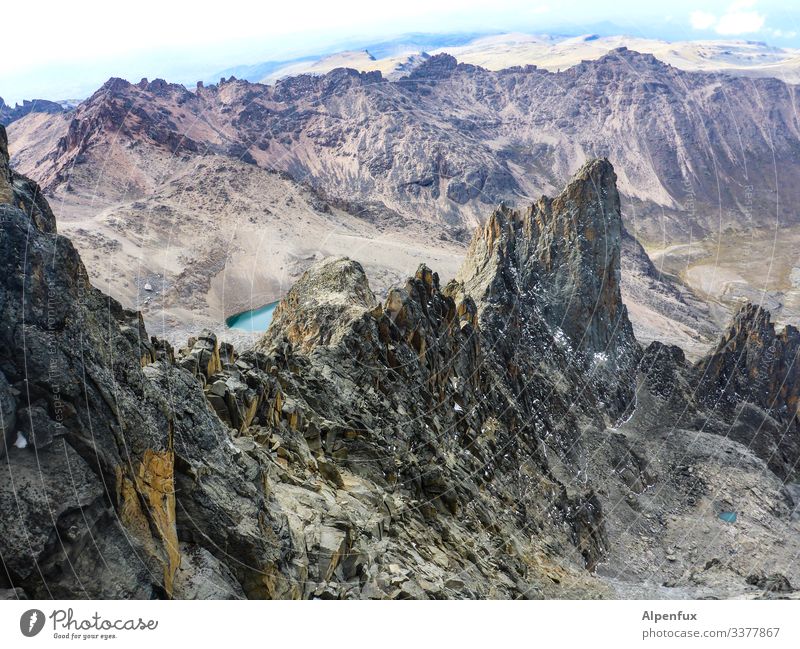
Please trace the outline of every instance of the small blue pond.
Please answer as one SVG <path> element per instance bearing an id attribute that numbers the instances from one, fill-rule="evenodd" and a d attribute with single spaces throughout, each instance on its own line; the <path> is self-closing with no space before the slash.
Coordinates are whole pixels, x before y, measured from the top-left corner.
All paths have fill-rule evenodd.
<path id="1" fill-rule="evenodd" d="M 724 511 L 719 513 L 719 518 L 724 521 L 728 523 L 732 523 L 736 522 L 737 518 L 737 513 L 728 511 Z"/>
<path id="2" fill-rule="evenodd" d="M 272 316 L 278 302 L 273 302 L 253 310 L 245 311 L 227 318 L 226 325 L 230 328 L 254 332 L 261 332 L 266 331 L 272 319 Z"/>

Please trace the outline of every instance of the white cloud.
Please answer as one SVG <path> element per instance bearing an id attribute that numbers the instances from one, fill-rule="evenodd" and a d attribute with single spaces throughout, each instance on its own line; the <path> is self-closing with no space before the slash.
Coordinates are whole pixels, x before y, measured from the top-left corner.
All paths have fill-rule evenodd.
<path id="1" fill-rule="evenodd" d="M 717 33 L 721 35 L 736 35 L 759 32 L 764 27 L 765 19 L 764 15 L 755 10 L 755 0 L 738 0 L 728 6 L 724 14 L 718 18 L 713 14 L 703 11 L 695 11 L 690 14 L 690 24 L 694 29 L 703 30 L 713 29 Z"/>
<path id="2" fill-rule="evenodd" d="M 177 53 L 192 57 L 215 48 L 243 48 L 244 43 L 252 41 L 271 46 L 277 41 L 282 48 L 299 43 L 318 49 L 320 42 L 336 42 L 345 38 L 394 36 L 406 32 L 452 31 L 490 30 L 508 17 L 522 14 L 529 18 L 547 14 L 547 2 L 520 0 L 404 0 L 398 5 L 367 0 L 304 0 L 297 2 L 238 0 L 194 0 L 190 3 L 159 0 L 137 0 L 133 11 L 127 3 L 116 3 L 105 0 L 36 0 L 34 4 L 22 2 L 3 2 L 0 10 L 3 52 L 23 53 L 18 56 L 0 56 L 0 82 L 5 75 L 68 62 L 92 63 L 126 57 L 139 57 L 159 51 L 163 57 L 174 57 Z"/>
<path id="3" fill-rule="evenodd" d="M 695 29 L 703 30 L 711 27 L 716 24 L 717 20 L 716 16 L 710 13 L 702 11 L 693 11 L 690 16 L 690 20 L 691 26 Z"/>
<path id="4" fill-rule="evenodd" d="M 726 14 L 722 16 L 715 27 L 715 31 L 722 35 L 734 35 L 758 32 L 763 28 L 765 20 L 764 16 L 755 11 L 734 11 Z"/>

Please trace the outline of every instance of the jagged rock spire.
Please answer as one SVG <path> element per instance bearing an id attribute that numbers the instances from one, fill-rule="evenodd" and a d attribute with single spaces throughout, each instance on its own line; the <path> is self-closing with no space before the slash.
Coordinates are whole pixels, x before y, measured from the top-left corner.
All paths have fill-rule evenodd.
<path id="1" fill-rule="evenodd" d="M 540 278 L 548 293 L 546 314 L 550 322 L 557 322 L 576 345 L 598 353 L 633 342 L 632 330 L 620 292 L 620 251 L 623 226 L 620 211 L 620 201 L 613 167 L 606 159 L 589 161 L 576 174 L 561 194 L 551 201 L 542 198 L 533 209 L 533 217 L 538 229 L 538 240 L 534 251 L 540 265 Z"/>
<path id="2" fill-rule="evenodd" d="M 509 316 L 516 310 L 528 318 L 536 316 L 544 319 L 556 335 L 565 335 L 586 366 L 595 369 L 599 363 L 606 365 L 601 382 L 618 385 L 613 399 L 623 411 L 624 403 L 632 399 L 636 363 L 640 354 L 620 291 L 620 251 L 623 229 L 615 174 L 612 165 L 603 158 L 585 163 L 559 195 L 552 199 L 544 197 L 522 212 L 502 206 L 495 210 L 482 228 L 476 232 L 457 278 L 466 293 L 472 296 L 481 308 L 503 306 Z"/>
<path id="3" fill-rule="evenodd" d="M 777 331 L 767 311 L 760 306 L 747 303 L 740 308 L 714 350 L 694 367 L 699 400 L 721 414 L 734 413 L 733 425 L 725 434 L 746 444 L 765 460 L 775 473 L 785 478 L 796 474 L 800 465 L 800 436 L 798 428 L 798 406 L 800 402 L 800 331 L 789 324 L 782 331 Z M 743 402 L 757 406 L 763 411 L 759 414 L 750 406 L 742 407 Z"/>
<path id="4" fill-rule="evenodd" d="M 477 230 L 457 278 L 476 299 L 492 301 L 499 298 L 504 288 L 524 293 L 537 290 L 542 292 L 541 306 L 548 321 L 562 329 L 576 346 L 603 352 L 608 346 L 633 341 L 633 334 L 620 293 L 620 251 L 622 231 L 619 196 L 613 167 L 606 159 L 588 161 L 555 199 L 544 197 L 525 211 L 519 212 L 503 206 L 494 211 L 482 229 Z"/>
<path id="5" fill-rule="evenodd" d="M 698 363 L 702 393 L 711 399 L 730 399 L 739 400 L 743 397 L 769 410 L 782 413 L 789 419 L 796 418 L 800 388 L 800 331 L 788 324 L 782 331 L 777 332 L 768 312 L 760 306 L 747 303 L 740 308 L 712 353 Z"/>
<path id="6" fill-rule="evenodd" d="M 9 166 L 9 159 L 7 135 L 4 126 L 0 125 L 0 204 L 13 202 L 13 191 L 11 183 L 11 172 Z"/>

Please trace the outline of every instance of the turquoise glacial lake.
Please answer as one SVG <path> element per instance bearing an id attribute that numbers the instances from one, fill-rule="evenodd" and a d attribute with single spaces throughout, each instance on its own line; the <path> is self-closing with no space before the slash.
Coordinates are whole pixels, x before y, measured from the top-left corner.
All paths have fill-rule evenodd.
<path id="1" fill-rule="evenodd" d="M 253 332 L 261 332 L 266 331 L 272 319 L 273 313 L 279 302 L 273 302 L 253 310 L 245 311 L 230 317 L 226 319 L 226 324 L 229 328 Z"/>
<path id="2" fill-rule="evenodd" d="M 737 513 L 728 511 L 724 511 L 719 513 L 719 518 L 724 521 L 728 523 L 732 523 L 736 522 L 737 518 Z"/>

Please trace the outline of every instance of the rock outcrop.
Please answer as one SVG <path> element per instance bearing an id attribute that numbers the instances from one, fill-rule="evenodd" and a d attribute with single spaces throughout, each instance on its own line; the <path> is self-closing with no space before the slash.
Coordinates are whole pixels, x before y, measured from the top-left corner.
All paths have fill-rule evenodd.
<path id="1" fill-rule="evenodd" d="M 369 286 L 365 272 L 359 263 L 348 259 L 330 258 L 313 267 L 301 277 L 278 306 L 273 315 L 274 324 L 259 343 L 258 348 L 266 349 L 280 337 L 285 337 L 295 348 L 306 351 L 318 345 L 331 345 L 338 342 L 349 324 L 366 310 L 373 310 L 378 304 Z"/>
<path id="2" fill-rule="evenodd" d="M 44 232 L 51 233 L 56 233 L 56 221 L 48 203 L 43 196 L 37 183 L 13 170 L 10 166 L 9 162 L 8 141 L 5 129 L 0 124 L 0 205 L 5 204 L 14 205 L 26 213 L 36 228 Z"/>
<path id="3" fill-rule="evenodd" d="M 742 306 L 714 348 L 694 364 L 688 362 L 682 350 L 674 346 L 653 342 L 647 348 L 639 364 L 649 393 L 663 399 L 671 414 L 665 419 L 670 426 L 701 430 L 737 441 L 768 465 L 771 471 L 786 482 L 794 482 L 800 473 L 800 432 L 798 428 L 798 354 L 800 350 L 800 334 L 791 325 L 777 332 L 768 312 L 759 306 L 748 303 Z"/>
<path id="4" fill-rule="evenodd" d="M 171 594 L 173 577 L 179 565 L 175 520 L 172 425 L 162 397 L 143 375 L 142 365 L 152 361 L 152 351 L 139 314 L 126 310 L 91 286 L 80 258 L 69 240 L 56 234 L 52 214 L 33 183 L 11 172 L 13 201 L 0 205 L 2 270 L 0 347 L 1 401 L 11 417 L 3 419 L 3 467 L 0 497 L 3 574 L 32 597 L 148 597 Z M 8 172 L 0 157 L 0 174 Z M 6 139 L 0 127 L 0 143 Z"/>

